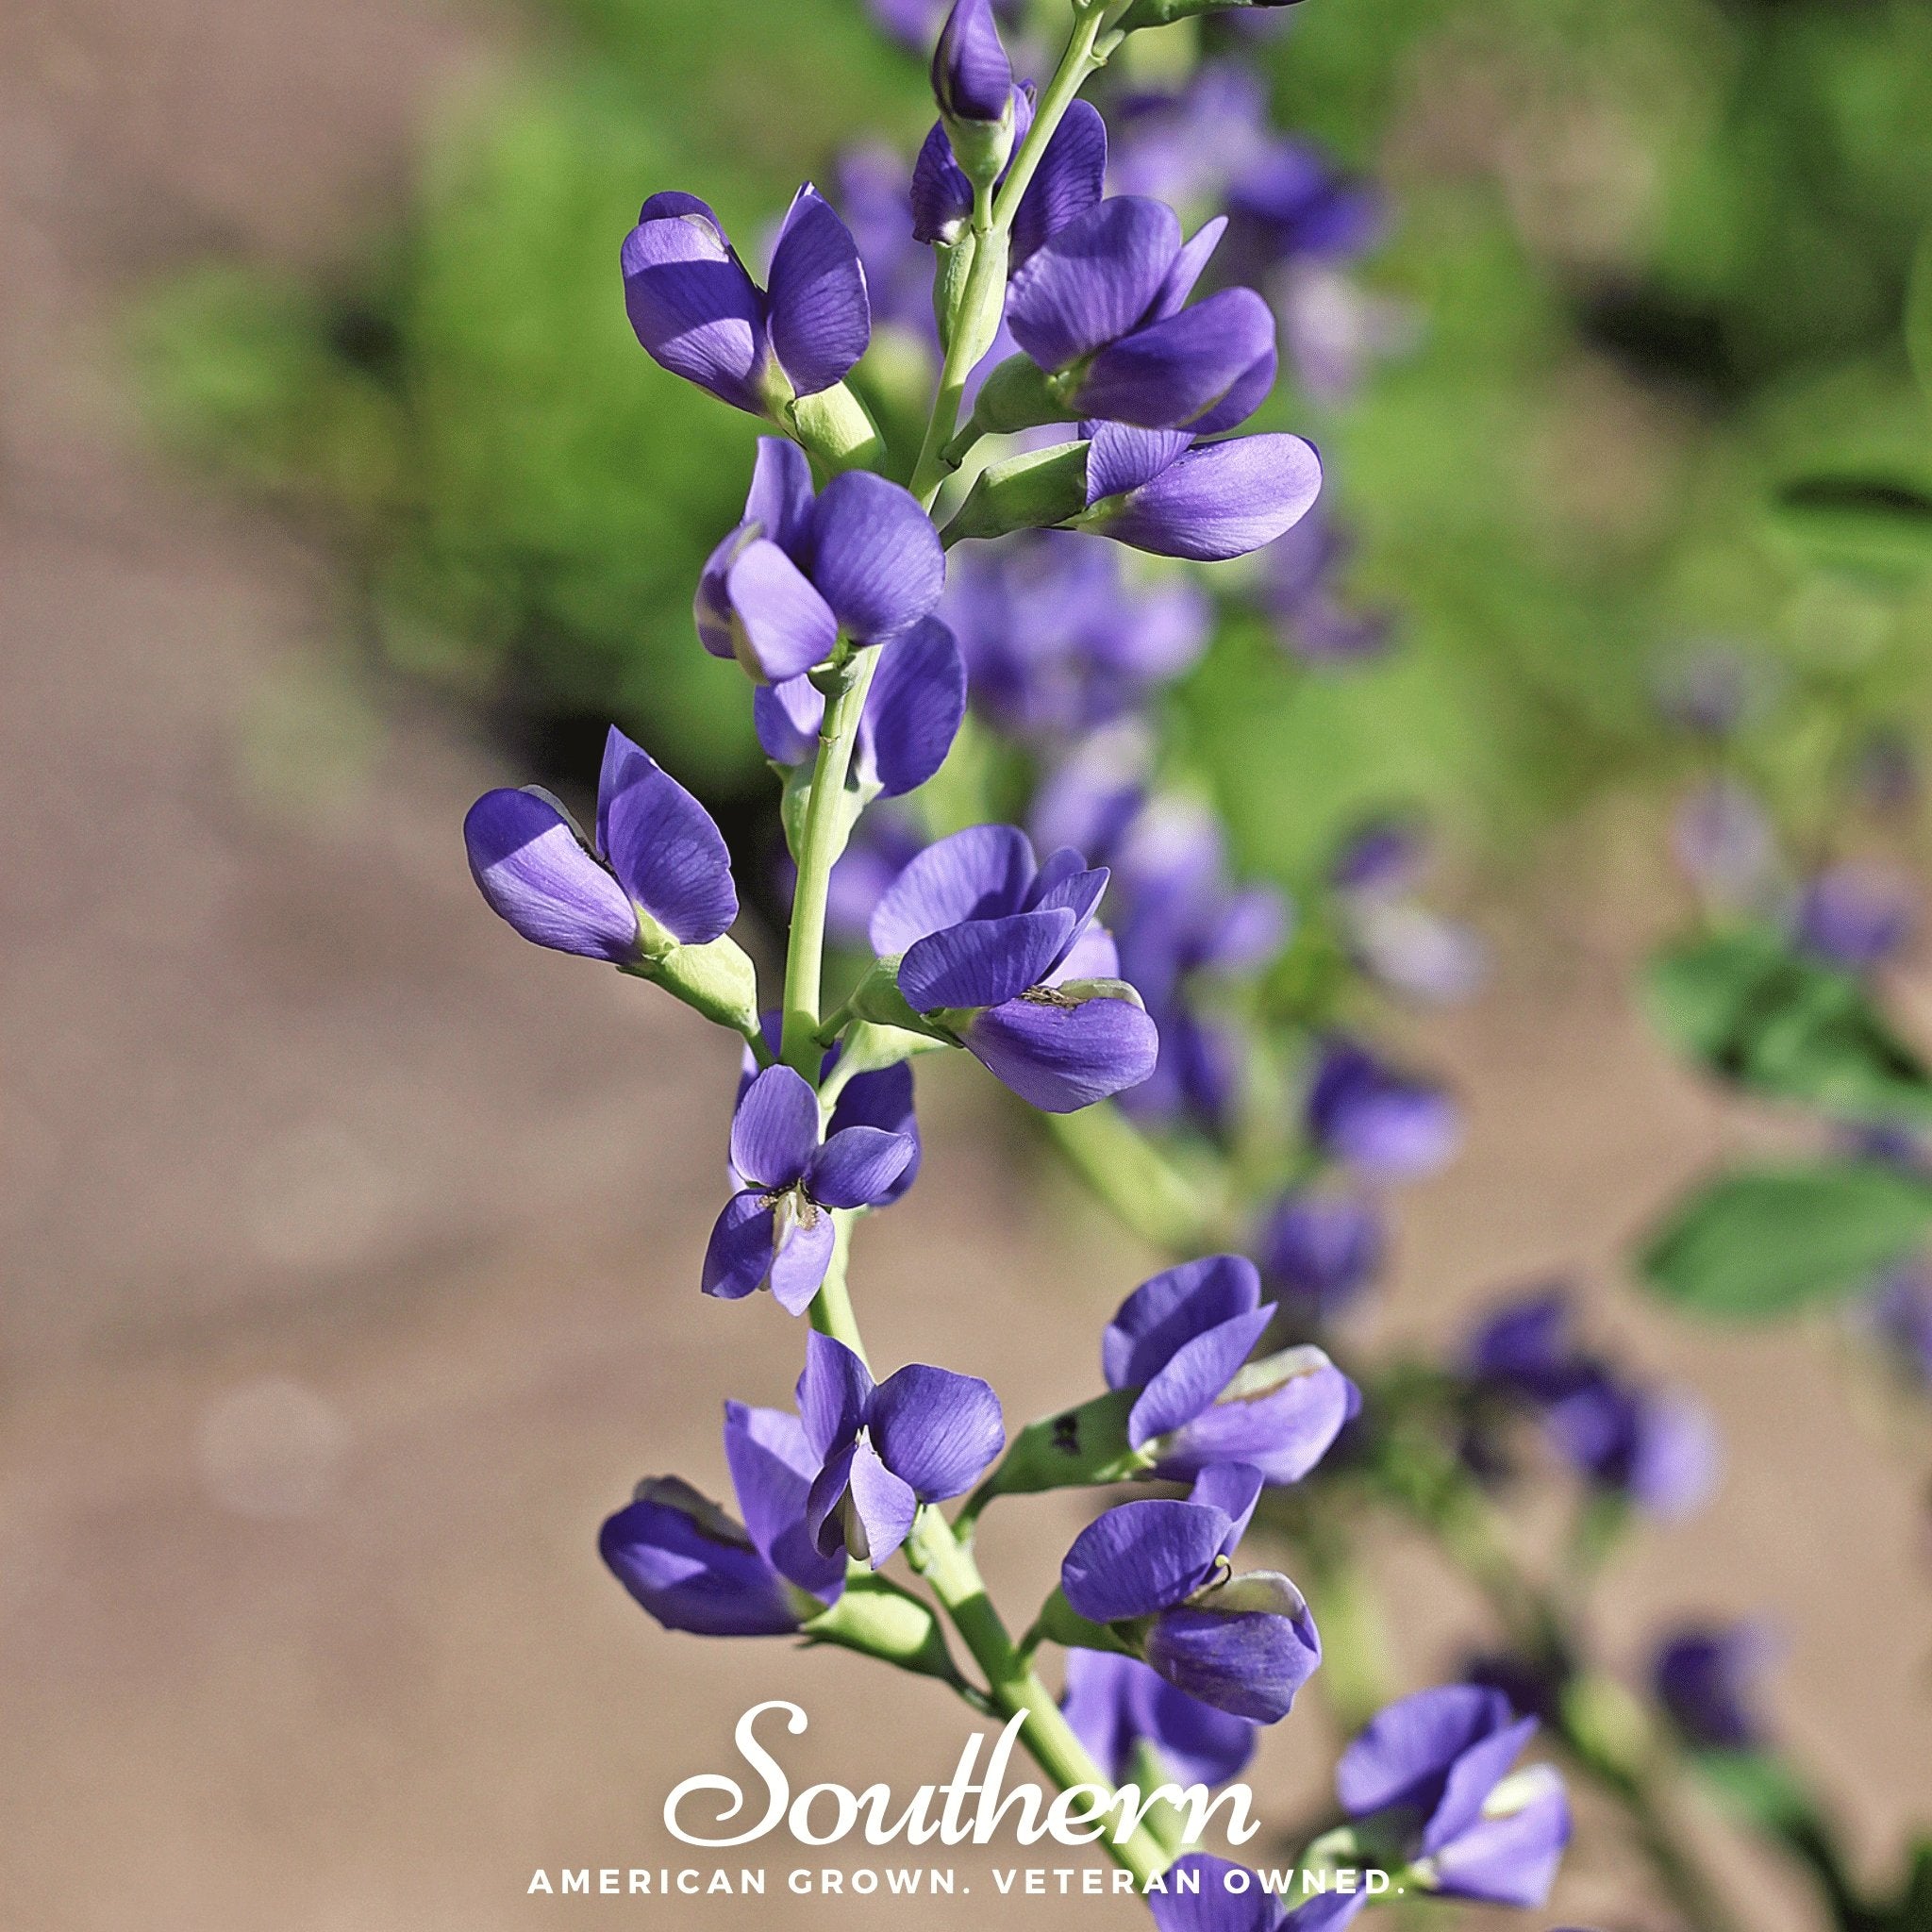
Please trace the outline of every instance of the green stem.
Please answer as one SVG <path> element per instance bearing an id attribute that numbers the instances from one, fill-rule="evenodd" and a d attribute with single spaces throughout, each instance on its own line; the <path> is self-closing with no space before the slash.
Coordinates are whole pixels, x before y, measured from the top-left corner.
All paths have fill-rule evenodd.
<path id="1" fill-rule="evenodd" d="M 834 1210 L 835 1248 L 826 1274 L 808 1312 L 812 1327 L 849 1347 L 871 1369 L 849 1294 L 848 1267 L 852 1215 L 847 1210 Z"/>
<path id="2" fill-rule="evenodd" d="M 1026 1713 L 1020 1736 L 1041 1769 L 1061 1791 L 1082 1785 L 1109 1790 L 1111 1783 L 1079 1740 L 1011 1638 L 990 1598 L 974 1559 L 936 1508 L 922 1508 L 906 1550 L 912 1564 L 925 1577 L 984 1673 L 994 1706 L 1007 1717 Z M 1171 1856 L 1145 1826 L 1118 1841 L 1110 1835 L 1100 1840 L 1109 1855 L 1143 1887 L 1172 1862 Z"/>
<path id="3" fill-rule="evenodd" d="M 821 1049 L 818 1040 L 826 902 L 831 870 L 837 855 L 842 800 L 860 718 L 879 655 L 875 648 L 860 652 L 849 663 L 835 693 L 828 697 L 822 724 L 800 848 L 784 979 L 781 1059 L 816 1086 Z"/>
<path id="4" fill-rule="evenodd" d="M 1126 1225 L 1153 1243 L 1182 1257 L 1209 1253 L 1217 1244 L 1224 1217 L 1219 1205 L 1179 1173 L 1112 1103 L 1100 1102 L 1073 1113 L 1046 1116 L 1047 1128 L 1085 1181 Z"/>

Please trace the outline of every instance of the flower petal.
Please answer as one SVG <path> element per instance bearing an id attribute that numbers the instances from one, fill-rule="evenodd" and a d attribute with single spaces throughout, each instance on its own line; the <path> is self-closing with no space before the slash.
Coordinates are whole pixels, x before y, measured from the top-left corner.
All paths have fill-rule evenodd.
<path id="1" fill-rule="evenodd" d="M 1224 1384 L 1216 1400 L 1175 1426 L 1159 1444 L 1158 1473 L 1180 1479 L 1218 1464 L 1247 1464 L 1258 1470 L 1266 1483 L 1279 1485 L 1297 1482 L 1319 1463 L 1348 1421 L 1358 1411 L 1360 1399 L 1356 1387 L 1319 1348 L 1306 1346 L 1285 1350 L 1241 1368 Z"/>
<path id="2" fill-rule="evenodd" d="M 701 1279 L 702 1292 L 719 1299 L 740 1299 L 764 1285 L 772 1265 L 775 1237 L 774 1213 L 759 1191 L 747 1189 L 733 1195 L 716 1220 L 708 1244 Z"/>
<path id="3" fill-rule="evenodd" d="M 1148 319 L 1155 322 L 1178 313 L 1192 292 L 1227 227 L 1227 216 L 1218 215 L 1207 222 L 1183 244 L 1150 308 Z"/>
<path id="4" fill-rule="evenodd" d="M 1048 239 L 1101 202 L 1108 160 L 1108 137 L 1102 114 L 1088 101 L 1076 98 L 1069 107 L 1043 151 L 1034 175 L 1016 210 L 1010 236 L 1010 266 L 1015 271 L 1024 265 Z"/>
<path id="5" fill-rule="evenodd" d="M 807 675 L 801 675 L 777 683 L 756 687 L 753 703 L 755 726 L 761 749 L 773 762 L 785 766 L 797 766 L 814 756 L 825 701 Z"/>
<path id="6" fill-rule="evenodd" d="M 640 956 L 637 912 L 619 884 L 584 845 L 558 808 L 533 792 L 502 788 L 483 795 L 465 816 L 464 837 L 473 876 L 489 906 L 526 939 L 550 948 L 623 964 Z"/>
<path id="7" fill-rule="evenodd" d="M 763 682 L 777 683 L 797 676 L 829 657 L 837 639 L 838 622 L 824 597 L 788 555 L 770 540 L 754 539 L 741 549 L 726 571 L 725 581 L 740 661 Z"/>
<path id="8" fill-rule="evenodd" d="M 972 213 L 972 184 L 958 163 L 943 124 L 935 124 L 923 144 L 914 163 L 910 194 L 914 240 L 928 243 L 954 241 Z"/>
<path id="9" fill-rule="evenodd" d="M 1024 832 L 1010 825 L 974 825 L 935 842 L 910 859 L 883 895 L 870 921 L 869 938 L 881 958 L 902 954 L 920 939 L 968 920 L 1000 916 L 1017 910 L 1036 871 L 1033 850 Z"/>
<path id="10" fill-rule="evenodd" d="M 1153 1376 L 1134 1405 L 1128 1419 L 1129 1441 L 1136 1448 L 1194 1421 L 1211 1409 L 1274 1317 L 1273 1305 L 1242 1313 L 1185 1341 Z M 1226 1456 L 1200 1457 L 1200 1463 L 1253 1460 L 1235 1450 Z"/>
<path id="11" fill-rule="evenodd" d="M 862 471 L 847 471 L 833 478 L 816 500 L 811 522 L 809 572 L 814 584 L 845 633 L 864 643 L 880 642 L 897 635 L 931 613 L 944 586 L 944 553 L 931 520 L 906 490 L 883 477 Z"/>
<path id="12" fill-rule="evenodd" d="M 748 1541 L 714 1508 L 683 1484 L 668 1481 L 648 1485 L 646 1495 L 607 1520 L 599 1532 L 601 1557 L 632 1596 L 665 1628 L 715 1636 L 788 1634 L 799 1627 L 799 1612 L 784 1584 Z"/>
<path id="13" fill-rule="evenodd" d="M 808 181 L 799 190 L 786 216 L 772 260 L 768 291 L 768 327 L 772 345 L 797 395 L 811 395 L 838 384 L 864 353 L 870 339 L 871 316 L 863 267 L 856 242 L 839 215 Z"/>
<path id="14" fill-rule="evenodd" d="M 841 1090 L 829 1124 L 828 1141 L 854 1126 L 871 1126 L 911 1140 L 911 1158 L 888 1190 L 879 1205 L 888 1205 L 901 1197 L 915 1180 L 922 1152 L 914 1104 L 914 1080 L 910 1062 L 901 1061 L 871 1073 L 855 1075 Z"/>
<path id="15" fill-rule="evenodd" d="M 1146 1637 L 1146 1660 L 1164 1679 L 1204 1703 L 1259 1724 L 1273 1724 L 1288 1714 L 1296 1693 L 1321 1662 L 1321 1641 L 1306 1604 L 1290 1580 L 1273 1573 L 1252 1573 L 1211 1593 L 1199 1607 L 1186 1606 L 1163 1612 Z"/>
<path id="16" fill-rule="evenodd" d="M 763 301 L 710 208 L 697 197 L 676 192 L 652 195 L 621 249 L 626 309 L 639 341 L 660 365 L 741 409 L 762 413 L 758 386 L 762 352 Z"/>
<path id="17" fill-rule="evenodd" d="M 835 1251 L 836 1229 L 830 1213 L 793 1194 L 786 1196 L 774 1210 L 775 1244 L 771 1273 L 773 1297 L 789 1314 L 799 1315 L 811 1304 L 823 1283 Z"/>
<path id="18" fill-rule="evenodd" d="M 1164 1890 L 1148 1894 L 1146 1901 L 1158 1932 L 1274 1932 L 1279 1918 L 1279 1903 L 1243 1868 L 1210 1855 L 1191 1852 L 1174 1861 L 1163 1879 Z M 1198 1890 L 1182 1890 L 1189 1877 L 1198 1881 Z M 1229 1884 L 1235 1874 L 1247 1882 Z"/>
<path id="19" fill-rule="evenodd" d="M 1501 1692 L 1469 1684 L 1429 1688 L 1384 1707 L 1343 1752 L 1336 1767 L 1336 1792 L 1346 1810 L 1358 1817 L 1396 1806 L 1430 1813 L 1438 1803 L 1450 1770 L 1462 1752 L 1512 1722 L 1509 1702 Z"/>
<path id="20" fill-rule="evenodd" d="M 1005 1440 L 1001 1407 L 993 1390 L 983 1380 L 919 1363 L 901 1368 L 879 1386 L 872 1407 L 871 1436 L 885 1464 L 910 1486 L 922 1502 L 942 1501 L 966 1491 L 998 1455 Z"/>
<path id="21" fill-rule="evenodd" d="M 831 1208 L 857 1208 L 881 1205 L 915 1153 L 915 1144 L 908 1136 L 867 1126 L 852 1126 L 830 1137 L 811 1157 L 806 1174 L 807 1190 L 813 1199 Z"/>
<path id="22" fill-rule="evenodd" d="M 1155 429 L 1193 425 L 1223 400 L 1240 381 L 1253 388 L 1253 373 L 1274 356 L 1274 321 L 1266 302 L 1252 290 L 1229 288 L 1176 314 L 1135 330 L 1097 351 L 1069 399 L 1082 414 Z"/>
<path id="23" fill-rule="evenodd" d="M 724 1437 L 726 1458 L 748 1535 L 764 1558 L 796 1584 L 829 1601 L 842 1580 L 843 1563 L 822 1557 L 812 1546 L 804 1527 L 809 1486 L 818 1467 L 798 1418 L 788 1411 L 726 1402 Z"/>
<path id="24" fill-rule="evenodd" d="M 804 539 L 814 497 L 808 459 L 800 446 L 786 438 L 761 437 L 758 440 L 753 476 L 744 506 L 744 523 L 757 525 L 757 534 L 773 541 L 789 553 Z"/>
<path id="25" fill-rule="evenodd" d="M 1126 1620 L 1160 1611 L 1194 1593 L 1214 1573 L 1229 1519 L 1223 1510 L 1203 1503 L 1162 1499 L 1132 1502 L 1111 1508 L 1079 1533 L 1062 1564 L 1061 1586 L 1068 1602 L 1078 1614 L 1099 1624 Z"/>
<path id="26" fill-rule="evenodd" d="M 730 1134 L 731 1163 L 747 1182 L 774 1191 L 796 1185 L 820 1143 L 819 1103 L 808 1083 L 790 1066 L 778 1065 L 764 1069 L 748 1084 L 735 1110 Z"/>
<path id="27" fill-rule="evenodd" d="M 902 1545 L 912 1525 L 918 1504 L 911 1486 L 888 1467 L 870 1441 L 862 1437 L 855 1446 L 849 1468 L 850 1510 L 847 1516 L 844 1538 L 849 1553 L 876 1570 Z M 861 1534 L 855 1539 L 855 1526 Z"/>
<path id="28" fill-rule="evenodd" d="M 836 1448 L 850 1443 L 866 1422 L 874 1390 L 874 1380 L 857 1352 L 813 1329 L 807 1334 L 806 1361 L 796 1387 L 796 1402 L 808 1443 L 819 1457 L 827 1459 Z"/>
<path id="29" fill-rule="evenodd" d="M 1165 1681 L 1144 1664 L 1124 1659 L 1139 1675 L 1136 1701 L 1143 1710 L 1143 1729 L 1165 1765 L 1183 1785 L 1198 1782 L 1213 1787 L 1234 1778 L 1253 1756 L 1257 1733 L 1253 1722 L 1209 1707 Z"/>
<path id="30" fill-rule="evenodd" d="M 1124 1300 L 1102 1337 L 1102 1365 L 1108 1388 L 1144 1388 L 1185 1343 L 1260 1307 L 1258 1272 L 1244 1256 L 1218 1255 L 1180 1264 L 1148 1278 Z"/>
<path id="31" fill-rule="evenodd" d="M 955 0 L 935 47 L 930 71 L 934 93 L 943 114 L 956 120 L 1000 123 L 1011 100 L 1013 79 L 1011 65 L 1002 42 L 990 0 Z"/>
<path id="32" fill-rule="evenodd" d="M 1218 1510 L 1227 1522 L 1219 1550 L 1222 1555 L 1231 1557 L 1251 1520 L 1263 1487 L 1260 1472 L 1249 1464 L 1229 1463 L 1210 1466 L 1196 1475 L 1188 1501 Z"/>
<path id="33" fill-rule="evenodd" d="M 1272 434 L 1239 438 L 1196 447 L 1146 484 L 1133 490 L 1091 527 L 1148 553 L 1202 560 L 1222 560 L 1253 552 L 1286 533 L 1313 505 L 1321 486 L 1321 462 L 1312 445 L 1294 436 Z"/>
<path id="34" fill-rule="evenodd" d="M 1470 1827 L 1482 1814 L 1485 1805 L 1540 1725 L 1536 1717 L 1524 1717 L 1474 1742 L 1457 1757 L 1444 1782 L 1441 1795 L 1428 1817 L 1422 1835 L 1421 1847 L 1424 1853 L 1434 1855 Z"/>
<path id="35" fill-rule="evenodd" d="M 1501 1815 L 1488 1815 L 1434 1857 L 1441 1894 L 1532 1909 L 1543 1904 L 1550 1890 L 1572 1830 L 1568 1801 L 1557 1773 L 1546 1764 L 1529 1766 L 1505 1788 L 1513 1802 Z"/>
<path id="36" fill-rule="evenodd" d="M 1181 429 L 1151 430 L 1116 423 L 1102 423 L 1092 425 L 1087 469 L 1087 498 L 1089 505 L 1137 489 L 1172 466 L 1192 447 L 1192 431 Z"/>
<path id="37" fill-rule="evenodd" d="M 1103 995 L 1068 1006 L 1017 998 L 977 1015 L 967 1029 L 963 1042 L 1000 1081 L 1022 1098 L 1047 1112 L 1070 1112 L 1139 1085 L 1153 1073 L 1159 1046 L 1155 1020 L 1130 1000 Z"/>
<path id="38" fill-rule="evenodd" d="M 1163 204 L 1144 197 L 1118 196 L 1102 201 L 1052 234 L 1012 276 L 1006 318 L 1015 340 L 1044 370 L 1064 370 L 1134 328 L 1141 321 L 1181 248 L 1179 219 Z"/>
<path id="39" fill-rule="evenodd" d="M 695 797 L 612 727 L 611 741 L 628 744 L 628 754 L 616 761 L 615 791 L 600 796 L 599 814 L 606 853 L 621 885 L 681 944 L 705 944 L 720 937 L 737 918 L 738 906 L 728 849 L 721 831 Z M 607 773 L 613 763 L 607 752 Z"/>
<path id="40" fill-rule="evenodd" d="M 865 707 L 875 772 L 884 796 L 899 796 L 926 782 L 938 772 L 953 743 L 964 717 L 967 695 L 966 668 L 951 630 L 937 619 L 926 618 L 884 648 Z"/>
<path id="41" fill-rule="evenodd" d="M 1039 984 L 1074 931 L 1074 914 L 1062 908 L 963 922 L 918 941 L 907 951 L 897 975 L 901 991 L 916 1011 L 930 1012 L 942 1008 L 997 1008 Z"/>

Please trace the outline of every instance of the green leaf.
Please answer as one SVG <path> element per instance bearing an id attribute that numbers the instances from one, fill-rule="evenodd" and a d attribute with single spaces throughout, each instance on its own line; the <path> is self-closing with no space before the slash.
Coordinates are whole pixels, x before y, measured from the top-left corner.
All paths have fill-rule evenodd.
<path id="1" fill-rule="evenodd" d="M 1909 584 L 1932 572 L 1932 490 L 1921 479 L 1889 470 L 1811 474 L 1784 483 L 1775 495 L 1771 518 L 1774 536 L 1805 563 L 1844 575 L 1892 584 Z"/>
<path id="2" fill-rule="evenodd" d="M 1851 1291 L 1910 1253 L 1932 1228 L 1932 1184 L 1905 1171 L 1873 1162 L 1848 1161 L 1827 1164 L 1770 1166 L 1735 1172 L 1711 1180 L 1676 1208 L 1645 1245 L 1638 1265 L 1656 1292 L 1698 1315 L 1745 1320 L 1770 1318 Z"/>
<path id="3" fill-rule="evenodd" d="M 1767 1097 L 1815 1107 L 1840 1118 L 1865 1121 L 1932 1121 L 1932 1073 L 1889 1027 L 1857 977 L 1798 954 L 1774 929 L 1754 926 L 1668 947 L 1653 960 L 1647 975 L 1646 1001 L 1653 1019 L 1670 1043 L 1721 1080 Z"/>

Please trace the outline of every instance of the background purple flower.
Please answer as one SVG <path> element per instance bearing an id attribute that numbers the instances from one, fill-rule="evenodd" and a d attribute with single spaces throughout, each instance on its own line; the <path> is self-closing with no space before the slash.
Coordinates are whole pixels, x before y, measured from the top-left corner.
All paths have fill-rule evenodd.
<path id="1" fill-rule="evenodd" d="M 1305 1106 L 1308 1136 L 1326 1156 L 1370 1178 L 1391 1180 L 1420 1178 L 1436 1171 L 1453 1158 L 1461 1139 L 1461 1119 L 1451 1097 L 1435 1085 L 1394 1072 L 1357 1041 L 1332 1035 L 1321 1047 Z"/>
<path id="2" fill-rule="evenodd" d="M 1829 963 L 1856 972 L 1871 971 L 1897 953 L 1912 935 L 1919 913 L 1918 896 L 1907 880 L 1865 865 L 1842 862 L 1817 873 L 1801 887 L 1791 915 L 1792 935 L 1801 947 Z"/>
<path id="3" fill-rule="evenodd" d="M 1655 1693 L 1679 1732 L 1691 1745 L 1707 1750 L 1742 1751 L 1761 1748 L 1769 1735 L 1757 1704 L 1761 1677 L 1776 1652 L 1775 1641 L 1762 1624 L 1743 1622 L 1685 1628 L 1673 1633 L 1658 1646 L 1650 1670 Z"/>
<path id="4" fill-rule="evenodd" d="M 1236 1777 L 1253 1755 L 1257 1728 L 1249 1721 L 1214 1708 L 1185 1694 L 1136 1658 L 1075 1647 L 1067 1653 L 1062 1709 L 1073 1730 L 1116 1785 L 1137 1779 L 1142 1747 L 1153 1755 L 1162 1779 L 1214 1787 Z"/>
<path id="5" fill-rule="evenodd" d="M 1357 1301 L 1381 1270 L 1387 1241 L 1381 1210 L 1367 1196 L 1335 1190 L 1294 1190 L 1278 1197 L 1268 1210 L 1256 1239 L 1256 1253 L 1264 1278 L 1290 1312 L 1319 1323 L 1328 1321 Z"/>

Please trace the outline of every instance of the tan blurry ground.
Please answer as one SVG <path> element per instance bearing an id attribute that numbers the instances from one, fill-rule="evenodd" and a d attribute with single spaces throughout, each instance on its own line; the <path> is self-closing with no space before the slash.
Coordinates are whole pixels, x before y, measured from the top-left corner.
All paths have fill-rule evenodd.
<path id="1" fill-rule="evenodd" d="M 674 1466 L 716 1488 L 719 1397 L 783 1400 L 798 1333 L 771 1307 L 702 1304 L 691 1280 L 717 1194 L 733 1053 L 641 988 L 514 943 L 464 879 L 456 828 L 476 790 L 505 775 L 446 718 L 358 682 L 319 559 L 266 523 L 209 502 L 142 457 L 113 357 L 114 304 L 142 275 L 213 248 L 325 258 L 404 176 L 409 131 L 430 99 L 488 61 L 480 33 L 422 0 L 11 0 L 0 22 L 0 786 L 6 838 L 0 1472 L 0 1919 L 7 1932 L 480 1932 L 584 1919 L 716 1926 L 987 1923 L 987 1862 L 959 1861 L 973 1895 L 943 1907 L 525 1900 L 532 1869 L 669 1860 L 658 1807 L 675 1777 L 728 1762 L 731 1723 L 757 1697 L 796 1694 L 812 1711 L 797 1780 L 943 1777 L 965 1729 L 939 1694 L 841 1657 L 666 1637 L 632 1609 L 594 1563 L 593 1526 L 641 1473 Z M 1732 1465 L 1723 1500 L 1693 1525 L 1646 1538 L 1609 1592 L 1604 1637 L 1622 1658 L 1672 1609 L 1771 1607 L 1790 1636 L 1778 1715 L 1879 1858 L 1932 1803 L 1924 1691 L 1932 1645 L 1911 1461 L 1888 1451 L 1818 1336 L 1724 1339 L 1674 1329 L 1598 1287 L 1604 1326 L 1700 1387 L 1722 1412 Z M 1463 1082 L 1474 1122 L 1468 1157 L 1410 1204 L 1385 1333 L 1443 1337 L 1496 1282 L 1607 1257 L 1717 1125 L 1624 1011 L 1613 877 L 1506 931 L 1496 990 L 1427 1042 Z M 858 1279 L 881 1357 L 919 1354 L 996 1378 L 1017 1420 L 1087 1387 L 1097 1327 L 1141 1259 L 1071 1196 L 1049 1197 L 980 1082 L 929 1081 L 927 1177 L 861 1241 Z M 1475 1626 L 1401 1548 L 1383 1551 L 1416 1681 Z M 988 1525 L 990 1566 L 1019 1595 L 1041 1587 L 1079 1512 L 1051 1500 Z M 1611 1852 L 1584 1850 L 1553 1913 L 1512 1923 L 1659 1925 Z M 1271 1736 L 1253 1782 L 1278 1817 L 1319 1786 L 1331 1749 L 1313 1712 Z M 1075 1904 L 998 1920 L 1118 1926 L 1124 1907 Z M 1760 1875 L 1755 1924 L 1801 1927 L 1796 1901 Z"/>

